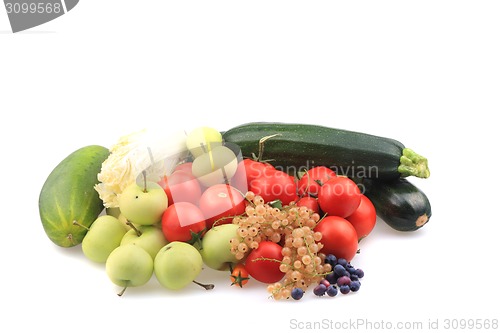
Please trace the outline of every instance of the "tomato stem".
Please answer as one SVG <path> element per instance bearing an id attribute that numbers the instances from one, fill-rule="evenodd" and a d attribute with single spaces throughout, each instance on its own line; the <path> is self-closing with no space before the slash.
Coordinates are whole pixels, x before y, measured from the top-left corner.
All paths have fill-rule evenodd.
<path id="1" fill-rule="evenodd" d="M 202 250 L 202 237 L 205 233 L 207 229 L 208 228 L 203 228 L 201 231 L 197 232 L 190 230 L 191 239 L 187 242 L 190 244 L 194 246 L 199 250 Z"/>
<path id="2" fill-rule="evenodd" d="M 231 277 L 233 281 L 230 286 L 237 285 L 241 288 L 243 288 L 243 285 L 247 283 L 244 281 L 248 281 L 250 279 L 249 277 L 245 277 L 241 275 L 241 270 L 238 270 L 238 275 L 234 276 L 231 271 Z"/>

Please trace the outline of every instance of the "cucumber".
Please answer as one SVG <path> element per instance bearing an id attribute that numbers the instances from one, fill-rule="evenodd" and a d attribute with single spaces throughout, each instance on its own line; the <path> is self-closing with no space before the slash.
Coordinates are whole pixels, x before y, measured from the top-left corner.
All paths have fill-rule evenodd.
<path id="1" fill-rule="evenodd" d="M 283 168 L 290 173 L 298 173 L 319 165 L 330 167 L 338 174 L 354 178 L 396 179 L 401 177 L 414 176 L 426 179 L 430 174 L 427 159 L 419 155 L 396 140 L 362 133 L 316 125 L 285 123 L 254 122 L 241 125 L 223 132 L 224 141 L 238 145 L 241 149 L 243 156 L 248 157 L 259 155 L 259 159 L 267 159 L 270 164 Z"/>
<path id="2" fill-rule="evenodd" d="M 377 215 L 385 221 L 392 228 L 399 231 L 414 231 L 423 227 L 429 220 L 432 214 L 431 207 L 429 200 L 425 193 L 405 178 L 402 178 L 390 181 L 386 181 L 363 179 L 362 184 L 365 190 L 364 193 L 372 202 L 376 209 Z"/>
<path id="3" fill-rule="evenodd" d="M 88 228 L 104 209 L 103 203 L 94 187 L 98 183 L 97 176 L 105 159 L 109 156 L 109 149 L 96 145 L 91 145 L 79 149 L 70 154 L 55 167 L 46 180 L 39 195 L 39 213 L 44 230 L 50 240 L 57 245 L 63 247 L 70 247 L 80 244 L 87 231 L 84 227 L 73 224 L 74 221 Z"/>

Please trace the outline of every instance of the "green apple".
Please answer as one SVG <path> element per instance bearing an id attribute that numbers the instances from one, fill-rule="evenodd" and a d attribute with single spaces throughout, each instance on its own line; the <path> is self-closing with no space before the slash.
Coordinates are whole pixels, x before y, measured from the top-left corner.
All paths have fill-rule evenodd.
<path id="1" fill-rule="evenodd" d="M 139 246 L 143 248 L 151 255 L 152 259 L 154 259 L 159 250 L 163 247 L 168 243 L 162 231 L 159 227 L 150 225 L 137 226 L 137 231 L 132 229 L 127 232 L 123 237 L 121 241 L 121 245 L 132 243 Z"/>
<path id="2" fill-rule="evenodd" d="M 231 251 L 230 239 L 237 237 L 237 231 L 239 226 L 235 224 L 221 224 L 213 227 L 207 231 L 202 240 L 202 248 L 200 251 L 204 263 L 209 267 L 213 269 L 222 271 L 230 269 L 230 266 L 240 262 Z"/>
<path id="3" fill-rule="evenodd" d="M 82 251 L 87 258 L 95 262 L 104 263 L 112 251 L 120 245 L 122 238 L 126 233 L 127 229 L 124 224 L 117 219 L 117 218 L 110 215 L 102 215 L 95 220 L 86 234 L 82 242 Z"/>
<path id="4" fill-rule="evenodd" d="M 222 145 L 222 136 L 220 132 L 213 128 L 204 126 L 205 127 L 199 127 L 193 130 L 187 135 L 186 140 L 186 145 L 188 149 L 195 158 L 205 153 L 211 151 L 215 147 Z"/>
<path id="5" fill-rule="evenodd" d="M 214 148 L 209 152 L 203 154 L 194 159 L 192 166 L 192 173 L 201 183 L 207 187 L 214 185 L 227 183 L 235 174 L 238 166 L 238 161 L 234 152 L 226 146 L 219 146 Z"/>
<path id="6" fill-rule="evenodd" d="M 149 253 L 141 247 L 132 243 L 129 244 L 121 245 L 111 252 L 106 263 L 106 272 L 111 281 L 115 284 L 124 288 L 118 295 L 122 296 L 127 287 L 135 287 L 144 285 L 150 280 L 153 274 L 154 270 L 153 266 L 154 262 Z"/>
<path id="7" fill-rule="evenodd" d="M 181 289 L 192 283 L 201 272 L 203 264 L 202 258 L 198 250 L 193 246 L 184 242 L 174 241 L 163 247 L 156 256 L 154 262 L 154 272 L 157 279 L 162 286 L 168 289 L 175 290 Z"/>
<path id="8" fill-rule="evenodd" d="M 118 217 L 117 217 L 120 222 L 122 222 L 127 229 L 127 230 L 131 230 L 132 229 L 131 222 L 128 221 L 122 213 L 120 213 Z"/>
<path id="9" fill-rule="evenodd" d="M 155 182 L 148 181 L 142 186 L 136 183 L 133 183 L 126 187 L 120 195 L 118 199 L 120 210 L 123 215 L 127 220 L 135 225 L 150 225 L 158 223 L 161 219 L 163 213 L 166 209 L 168 205 L 168 198 L 163 188 Z"/>

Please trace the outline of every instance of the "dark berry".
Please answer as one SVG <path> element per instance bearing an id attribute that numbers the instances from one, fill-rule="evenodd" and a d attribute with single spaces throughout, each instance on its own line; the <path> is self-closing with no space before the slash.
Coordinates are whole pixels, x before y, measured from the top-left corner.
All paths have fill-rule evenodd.
<path id="1" fill-rule="evenodd" d="M 325 278 L 330 284 L 336 284 L 336 282 L 338 278 L 338 276 L 334 273 L 333 272 L 328 274 L 327 274 Z"/>
<path id="2" fill-rule="evenodd" d="M 324 284 L 327 288 L 332 284 L 326 279 L 327 278 L 323 279 L 319 282 L 322 284 Z"/>
<path id="3" fill-rule="evenodd" d="M 363 270 L 358 268 L 357 270 L 356 268 L 356 274 L 359 278 L 363 278 L 364 276 L 364 272 Z"/>
<path id="4" fill-rule="evenodd" d="M 353 292 L 357 292 L 360 288 L 361 284 L 359 281 L 352 281 L 349 286 L 351 291 Z"/>
<path id="5" fill-rule="evenodd" d="M 327 295 L 331 297 L 332 297 L 336 296 L 338 292 L 337 288 L 333 285 L 331 285 L 327 288 L 326 293 Z"/>
<path id="6" fill-rule="evenodd" d="M 291 296 L 294 300 L 298 300 L 302 298 L 304 294 L 304 291 L 300 288 L 293 288 L 291 292 Z"/>
<path id="7" fill-rule="evenodd" d="M 340 276 L 344 276 L 348 273 L 347 272 L 345 268 L 345 267 L 340 264 L 338 264 L 334 266 L 334 273 L 336 273 L 340 278 Z"/>
<path id="8" fill-rule="evenodd" d="M 352 275 L 352 274 L 356 274 L 357 269 L 351 266 L 349 268 L 349 264 L 347 268 L 346 266 L 346 270 Z"/>
<path id="9" fill-rule="evenodd" d="M 348 261 L 347 260 L 343 258 L 340 258 L 337 260 L 337 264 L 339 264 L 343 266 L 345 269 L 348 263 Z"/>
<path id="10" fill-rule="evenodd" d="M 352 282 L 353 281 L 359 281 L 359 277 L 355 274 L 351 274 L 350 278 Z"/>
<path id="11" fill-rule="evenodd" d="M 337 260 L 336 256 L 332 254 L 328 254 L 325 258 L 325 263 L 329 264 L 333 267 L 337 264 Z"/>
<path id="12" fill-rule="evenodd" d="M 341 276 L 343 277 L 339 277 L 337 281 L 337 285 L 339 286 L 348 285 L 351 283 L 351 279 L 350 278 L 346 276 Z"/>
<path id="13" fill-rule="evenodd" d="M 339 289 L 342 294 L 347 294 L 351 291 L 349 285 L 341 285 L 343 286 L 339 286 Z"/>
<path id="14" fill-rule="evenodd" d="M 313 293 L 317 296 L 323 296 L 325 293 L 327 289 L 327 287 L 323 284 L 319 284 L 313 289 Z"/>

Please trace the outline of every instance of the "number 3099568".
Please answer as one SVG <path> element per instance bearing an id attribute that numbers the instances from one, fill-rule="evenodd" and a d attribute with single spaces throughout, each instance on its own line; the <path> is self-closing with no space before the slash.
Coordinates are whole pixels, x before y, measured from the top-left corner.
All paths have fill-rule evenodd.
<path id="1" fill-rule="evenodd" d="M 5 3 L 6 9 L 8 14 L 14 13 L 17 14 L 23 13 L 24 14 L 41 14 L 46 13 L 48 14 L 55 13 L 57 14 L 62 12 L 63 10 L 61 3 L 45 3 L 41 2 L 35 3 L 29 3 Z"/>

